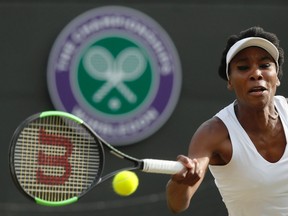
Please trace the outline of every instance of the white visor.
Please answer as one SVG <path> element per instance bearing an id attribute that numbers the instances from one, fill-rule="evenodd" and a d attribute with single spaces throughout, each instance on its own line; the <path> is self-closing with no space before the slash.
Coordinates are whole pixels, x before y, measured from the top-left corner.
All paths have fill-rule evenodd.
<path id="1" fill-rule="evenodd" d="M 226 72 L 227 80 L 229 80 L 229 64 L 230 62 L 237 53 L 246 48 L 254 46 L 262 48 L 265 50 L 272 56 L 276 63 L 277 69 L 277 73 L 279 69 L 278 60 L 279 56 L 279 52 L 275 45 L 273 44 L 269 41 L 263 38 L 259 37 L 249 37 L 238 41 L 230 48 L 226 56 Z"/>

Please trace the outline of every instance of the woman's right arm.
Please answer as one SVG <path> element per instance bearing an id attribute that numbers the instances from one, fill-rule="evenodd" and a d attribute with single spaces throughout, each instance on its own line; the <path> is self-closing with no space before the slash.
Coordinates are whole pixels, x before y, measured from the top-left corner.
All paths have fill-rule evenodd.
<path id="1" fill-rule="evenodd" d="M 192 138 L 190 143 L 188 152 L 188 156 L 179 155 L 177 159 L 179 161 L 183 164 L 185 168 L 171 177 L 167 184 L 166 190 L 166 194 L 168 206 L 172 212 L 177 213 L 181 212 L 185 210 L 189 207 L 191 199 L 199 187 L 204 178 L 210 162 L 213 161 L 213 164 L 223 164 L 222 159 L 220 162 L 217 154 L 223 150 L 219 149 L 227 138 L 227 131 L 222 122 L 217 118 L 212 118 L 201 125 L 195 133 Z"/>

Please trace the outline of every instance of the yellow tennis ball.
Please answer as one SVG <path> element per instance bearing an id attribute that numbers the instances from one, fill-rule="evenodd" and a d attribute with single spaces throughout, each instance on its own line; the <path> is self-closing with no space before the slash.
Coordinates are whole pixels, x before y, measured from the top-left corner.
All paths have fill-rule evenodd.
<path id="1" fill-rule="evenodd" d="M 130 171 L 121 171 L 114 176 L 112 183 L 114 191 L 119 195 L 124 196 L 128 196 L 134 193 L 138 187 L 139 183 L 139 181 L 138 177 L 134 172 Z"/>

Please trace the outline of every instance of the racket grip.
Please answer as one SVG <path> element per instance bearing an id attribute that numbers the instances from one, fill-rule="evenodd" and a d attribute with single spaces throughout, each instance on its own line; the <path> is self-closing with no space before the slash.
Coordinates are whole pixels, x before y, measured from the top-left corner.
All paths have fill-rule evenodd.
<path id="1" fill-rule="evenodd" d="M 142 171 L 145 172 L 151 173 L 168 174 L 175 174 L 183 169 L 184 167 L 180 162 L 176 161 L 163 160 L 151 159 L 143 159 L 143 167 Z"/>

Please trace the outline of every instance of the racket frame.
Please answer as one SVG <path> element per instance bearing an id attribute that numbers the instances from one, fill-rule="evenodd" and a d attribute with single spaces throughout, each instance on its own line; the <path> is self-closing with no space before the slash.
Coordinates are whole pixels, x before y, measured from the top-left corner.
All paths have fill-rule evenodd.
<path id="1" fill-rule="evenodd" d="M 69 113 L 61 111 L 43 111 L 45 112 L 38 113 L 31 116 L 26 119 L 18 126 L 13 134 L 12 138 L 10 142 L 9 153 L 9 165 L 12 178 L 14 182 L 17 187 L 25 196 L 34 201 L 39 205 L 50 206 L 62 206 L 66 205 L 71 204 L 78 201 L 82 196 L 90 191 L 97 185 L 105 181 L 113 176 L 117 173 L 124 170 L 139 170 L 143 169 L 143 161 L 127 155 L 116 149 L 105 141 L 97 134 L 93 130 L 90 126 L 81 119 Z M 21 185 L 17 176 L 14 164 L 15 154 L 14 154 L 18 138 L 25 127 L 30 123 L 40 118 L 50 117 L 48 116 L 57 116 L 67 118 L 79 124 L 93 137 L 98 144 L 100 148 L 102 155 L 103 159 L 103 163 L 101 169 L 97 174 L 98 178 L 95 177 L 94 181 L 87 190 L 85 190 L 77 196 L 61 201 L 49 201 L 33 196 L 24 189 Z M 135 165 L 130 167 L 125 167 L 114 171 L 102 176 L 105 165 L 105 152 L 104 147 L 112 154 L 119 158 L 127 160 L 133 163 Z"/>
<path id="2" fill-rule="evenodd" d="M 9 152 L 9 164 L 12 177 L 18 189 L 24 194 L 28 197 L 33 200 L 38 204 L 48 206 L 62 206 L 74 203 L 78 201 L 81 197 L 93 189 L 97 185 L 105 181 L 113 176 L 117 173 L 124 170 L 140 170 L 144 172 L 150 173 L 175 174 L 185 167 L 179 162 L 175 161 L 160 160 L 154 159 L 138 159 L 130 156 L 118 150 L 104 140 L 86 123 L 81 119 L 76 116 L 66 112 L 60 111 L 46 111 L 39 113 L 35 114 L 29 117 L 20 124 L 15 131 L 11 140 Z M 50 117 L 48 116 L 56 116 L 60 117 L 67 118 L 79 124 L 94 138 L 95 142 L 99 145 L 100 149 L 99 153 L 102 157 L 102 165 L 90 186 L 75 196 L 62 201 L 50 201 L 44 200 L 38 197 L 34 197 L 23 189 L 17 177 L 14 165 L 14 152 L 19 136 L 25 127 L 30 123 L 40 118 Z M 106 149 L 110 153 L 116 156 L 121 159 L 131 162 L 132 165 L 129 167 L 122 167 L 102 176 L 105 165 L 105 157 Z"/>

